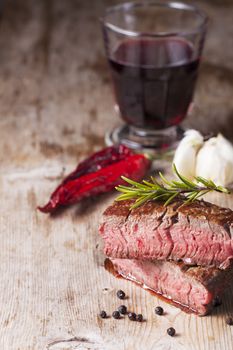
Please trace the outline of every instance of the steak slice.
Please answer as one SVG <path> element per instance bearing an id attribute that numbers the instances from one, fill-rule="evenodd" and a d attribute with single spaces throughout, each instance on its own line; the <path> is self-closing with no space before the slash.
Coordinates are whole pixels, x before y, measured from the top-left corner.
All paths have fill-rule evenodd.
<path id="1" fill-rule="evenodd" d="M 172 301 L 172 304 L 180 308 L 185 311 L 193 312 L 201 316 L 208 314 L 211 310 L 213 306 L 213 301 L 216 296 L 220 296 L 231 279 L 233 273 L 233 269 L 229 268 L 225 270 L 221 270 L 213 267 L 192 267 L 186 265 L 182 262 L 156 261 L 153 262 L 130 259 L 111 259 L 115 271 L 125 278 L 133 281 L 141 285 L 145 288 L 153 291 Z"/>
<path id="2" fill-rule="evenodd" d="M 105 244 L 105 252 L 107 256 L 115 258 L 125 258 L 145 260 L 182 260 L 187 264 L 220 267 L 218 268 L 225 269 L 230 265 L 233 258 L 233 242 L 232 238 L 233 230 L 233 211 L 229 209 L 223 208 L 204 201 L 197 201 L 187 204 L 181 201 L 170 203 L 166 208 L 162 202 L 150 201 L 137 208 L 130 211 L 131 201 L 116 202 L 105 210 L 103 217 L 103 221 L 100 227 L 100 233 L 103 237 Z"/>

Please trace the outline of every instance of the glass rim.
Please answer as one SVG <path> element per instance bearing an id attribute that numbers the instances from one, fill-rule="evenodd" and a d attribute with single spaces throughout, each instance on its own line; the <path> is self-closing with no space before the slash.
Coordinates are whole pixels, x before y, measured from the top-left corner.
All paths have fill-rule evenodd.
<path id="1" fill-rule="evenodd" d="M 113 6 L 106 8 L 104 16 L 99 20 L 102 22 L 103 26 L 119 34 L 134 37 L 158 37 L 179 36 L 179 35 L 183 36 L 195 34 L 199 33 L 201 31 L 205 31 L 208 21 L 208 17 L 206 13 L 197 6 L 189 4 L 183 2 L 171 1 L 144 1 L 146 2 L 139 1 L 134 2 L 129 2 L 123 3 Z M 178 10 L 184 10 L 192 12 L 199 16 L 202 20 L 200 24 L 196 26 L 193 30 L 177 31 L 155 32 L 141 32 L 124 29 L 117 25 L 111 23 L 107 20 L 107 16 L 112 13 L 116 12 L 123 9 L 127 10 L 127 11 L 133 8 L 146 7 L 150 6 L 156 6 Z"/>

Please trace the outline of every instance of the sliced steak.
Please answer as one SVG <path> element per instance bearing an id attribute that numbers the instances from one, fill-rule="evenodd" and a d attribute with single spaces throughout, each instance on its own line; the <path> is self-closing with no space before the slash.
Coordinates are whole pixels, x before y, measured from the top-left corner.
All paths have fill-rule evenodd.
<path id="1" fill-rule="evenodd" d="M 188 266 L 181 262 L 157 261 L 154 262 L 129 259 L 111 259 L 115 270 L 116 271 L 125 278 L 136 282 L 143 286 L 146 289 L 150 289 L 173 302 L 171 303 L 185 311 L 190 311 L 202 316 L 208 314 L 211 310 L 213 306 L 213 301 L 216 296 L 220 296 L 231 279 L 233 273 L 233 269 L 229 268 L 225 270 L 221 270 L 213 267 L 194 267 Z"/>
<path id="2" fill-rule="evenodd" d="M 140 207 L 130 211 L 130 206 L 133 202 L 127 201 L 115 202 L 115 203 L 106 209 L 103 215 L 103 221 L 100 227 L 100 232 L 103 237 L 105 244 L 105 252 L 107 256 L 115 258 L 125 258 L 145 260 L 181 260 L 188 264 L 196 265 L 213 266 L 225 269 L 230 265 L 233 258 L 233 211 L 229 209 L 223 208 L 204 201 L 195 201 L 186 205 L 181 201 L 174 202 L 165 207 L 162 202 L 151 201 L 146 203 Z"/>

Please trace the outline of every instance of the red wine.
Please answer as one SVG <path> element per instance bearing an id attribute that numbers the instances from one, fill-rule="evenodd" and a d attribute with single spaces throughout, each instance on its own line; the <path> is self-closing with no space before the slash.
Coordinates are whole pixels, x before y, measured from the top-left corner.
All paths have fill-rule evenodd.
<path id="1" fill-rule="evenodd" d="M 127 123 L 140 128 L 161 129 L 178 124 L 184 119 L 193 96 L 199 62 L 199 58 L 193 58 L 194 52 L 191 44 L 183 39 L 171 38 L 160 38 L 158 39 L 132 39 L 121 42 L 109 59 L 111 68 L 116 98 L 120 111 L 122 117 Z"/>

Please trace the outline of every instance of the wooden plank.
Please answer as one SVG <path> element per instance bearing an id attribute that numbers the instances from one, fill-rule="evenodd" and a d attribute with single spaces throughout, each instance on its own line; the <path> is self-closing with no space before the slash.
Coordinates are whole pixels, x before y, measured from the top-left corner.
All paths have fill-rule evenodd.
<path id="1" fill-rule="evenodd" d="M 0 262 L 1 279 L 0 288 L 0 348 L 6 350 L 76 349 L 117 350 L 146 349 L 205 350 L 232 349 L 233 328 L 226 325 L 225 317 L 233 312 L 232 287 L 228 290 L 223 305 L 210 316 L 204 318 L 188 315 L 165 303 L 130 282 L 114 278 L 103 267 L 102 243 L 98 235 L 98 223 L 104 208 L 114 199 L 114 194 L 103 196 L 99 199 L 91 199 L 66 210 L 58 216 L 51 218 L 38 212 L 36 206 L 44 203 L 62 176 L 74 167 L 78 161 L 103 145 L 103 137 L 106 130 L 120 123 L 113 111 L 113 99 L 110 89 L 110 82 L 104 57 L 98 18 L 108 1 L 93 2 L 90 9 L 89 1 L 41 1 L 18 0 L 7 3 L 2 20 L 0 34 L 1 53 L 0 58 L 0 100 L 0 185 L 1 201 L 0 234 L 1 247 Z M 205 130 L 214 125 L 215 130 L 222 128 L 231 138 L 232 98 L 233 86 L 231 76 L 232 49 L 216 50 L 219 41 L 230 42 L 233 7 L 216 6 L 205 3 L 204 7 L 208 10 L 214 22 L 206 50 L 207 62 L 203 67 L 199 86 L 196 97 L 197 105 L 193 119 L 187 119 L 187 124 Z M 117 289 L 125 290 L 128 298 L 125 302 L 129 308 L 137 312 L 142 312 L 146 319 L 142 324 L 131 322 L 126 318 L 117 321 L 112 319 L 101 320 L 97 315 L 102 308 L 110 313 L 120 304 L 116 296 Z M 233 208 L 232 196 L 215 195 L 208 198 L 215 203 Z M 160 304 L 167 312 L 163 317 L 154 316 L 153 308 Z M 167 337 L 166 330 L 170 325 L 176 328 L 178 336 L 173 338 Z M 224 18 L 224 26 L 221 26 L 220 17 Z"/>
<path id="2" fill-rule="evenodd" d="M 13 182 L 16 189 L 15 202 L 8 195 L 12 182 L 7 187 L 7 179 L 4 185 L 5 191 L 3 205 L 5 209 L 1 218 L 1 275 L 2 297 L 0 303 L 1 312 L 0 317 L 1 330 L 0 343 L 4 349 L 15 349 L 17 343 L 18 349 L 39 349 L 43 348 L 59 349 L 72 349 L 80 343 L 87 347 L 101 349 L 139 349 L 143 348 L 156 349 L 230 349 L 233 329 L 225 324 L 225 317 L 233 311 L 232 288 L 228 291 L 222 307 L 217 309 L 211 316 L 201 318 L 187 314 L 163 302 L 130 282 L 117 279 L 108 273 L 103 266 L 104 259 L 100 240 L 98 236 L 97 227 L 101 213 L 108 203 L 112 201 L 113 196 L 106 196 L 100 200 L 91 200 L 70 209 L 53 219 L 36 211 L 35 204 L 47 195 L 46 191 L 41 192 L 42 184 L 46 184 L 46 179 L 32 182 L 23 179 Z M 123 289 L 129 298 L 125 302 L 129 309 L 143 313 L 147 321 L 143 323 L 130 322 L 127 318 L 117 321 L 112 319 L 102 320 L 96 316 L 102 308 L 111 313 L 121 303 L 116 296 L 117 289 Z M 162 317 L 155 316 L 153 310 L 156 305 L 161 305 L 167 313 Z M 179 332 L 177 337 L 171 338 L 166 335 L 166 329 L 171 325 Z M 232 206 L 233 201 L 219 196 L 214 196 L 215 202 Z"/>

